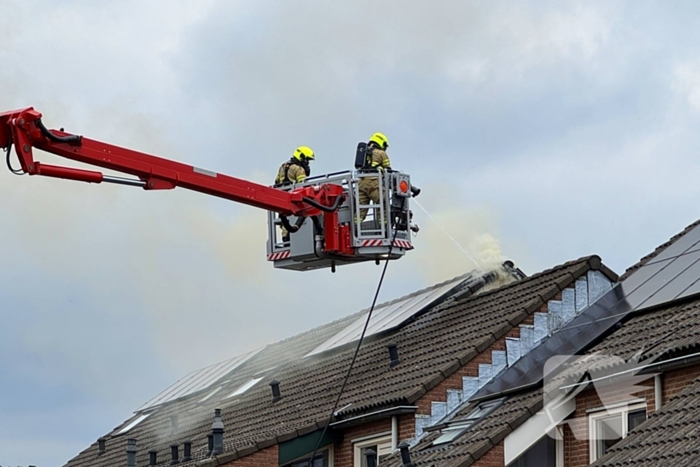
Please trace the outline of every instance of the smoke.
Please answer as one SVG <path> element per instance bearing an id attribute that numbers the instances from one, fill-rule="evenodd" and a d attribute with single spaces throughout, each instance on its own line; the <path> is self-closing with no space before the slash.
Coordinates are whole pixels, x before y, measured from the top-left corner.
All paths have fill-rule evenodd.
<path id="1" fill-rule="evenodd" d="M 453 195 L 460 190 L 444 185 L 437 186 L 425 186 L 418 201 L 427 213 L 413 203 L 414 223 L 418 223 L 421 229 L 414 241 L 416 249 L 411 255 L 418 264 L 415 270 L 421 271 L 428 283 L 440 282 L 476 269 L 486 272 L 496 270 L 506 258 L 502 252 L 498 238 L 497 221 L 495 214 L 490 208 L 483 206 L 468 206 L 466 201 L 462 202 Z"/>

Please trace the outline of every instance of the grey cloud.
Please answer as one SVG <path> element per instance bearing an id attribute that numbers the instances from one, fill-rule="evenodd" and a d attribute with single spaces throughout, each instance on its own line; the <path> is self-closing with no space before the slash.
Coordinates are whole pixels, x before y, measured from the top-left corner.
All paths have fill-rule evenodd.
<path id="1" fill-rule="evenodd" d="M 389 135 L 394 166 L 409 171 L 424 191 L 419 200 L 475 256 L 483 235 L 492 234 L 504 254 L 529 273 L 584 254 L 597 253 L 618 272 L 695 219 L 697 123 L 697 41 L 692 35 L 698 6 L 690 1 L 662 11 L 654 2 L 534 2 L 524 3 L 440 2 L 266 3 L 230 2 L 102 3 L 74 2 L 1 2 L 0 110 L 35 104 L 50 126 L 265 183 L 297 144 L 310 144 L 319 154 L 314 173 L 350 168 L 356 143 L 378 129 Z M 4 301 L 37 322 L 12 318 L 6 344 L 38 360 L 28 363 L 39 386 L 56 377 L 104 401 L 92 417 L 115 420 L 187 372 L 368 306 L 381 269 L 372 264 L 304 274 L 276 271 L 264 260 L 264 213 L 187 191 L 148 193 L 119 187 L 80 185 L 64 181 L 12 176 L 4 171 L 0 175 L 0 240 L 7 246 L 0 258 L 13 266 L 0 275 L 6 296 L 29 296 L 31 300 Z M 388 299 L 474 266 L 419 209 L 413 209 L 422 228 L 413 253 L 392 266 L 381 298 Z M 89 428 L 79 434 L 85 446 L 104 430 Z M 28 462 L 17 451 L 15 464 Z M 128 374 L 140 383 L 128 386 Z M 119 403 L 119 416 L 108 407 Z M 78 421 L 89 417 L 76 409 Z"/>

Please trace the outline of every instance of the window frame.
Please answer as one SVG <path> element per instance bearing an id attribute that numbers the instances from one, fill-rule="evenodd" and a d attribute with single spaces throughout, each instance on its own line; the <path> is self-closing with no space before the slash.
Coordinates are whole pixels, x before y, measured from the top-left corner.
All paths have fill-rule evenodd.
<path id="1" fill-rule="evenodd" d="M 589 434 L 589 461 L 591 464 L 603 456 L 598 453 L 598 422 L 604 419 L 616 416 L 621 418 L 621 440 L 626 438 L 629 432 L 628 425 L 628 418 L 630 413 L 641 410 L 645 410 L 645 415 L 648 419 L 647 406 L 646 401 L 642 402 L 634 401 L 630 401 L 629 403 L 612 408 L 602 410 L 588 414 Z"/>
<path id="2" fill-rule="evenodd" d="M 502 397 L 500 398 L 480 403 L 475 407 L 465 416 L 448 423 L 447 426 L 440 430 L 440 436 L 431 442 L 424 450 L 448 444 L 453 442 L 460 437 L 475 425 L 483 420 L 505 403 L 508 397 Z M 446 432 L 450 432 L 450 436 L 448 437 Z M 441 438 L 445 438 L 442 441 L 438 442 Z"/>
<path id="3" fill-rule="evenodd" d="M 353 467 L 362 467 L 362 453 L 363 449 L 377 445 L 377 454 L 378 458 L 385 453 L 390 454 L 393 452 L 392 447 L 392 438 L 390 433 L 388 434 L 379 434 L 370 438 L 364 437 L 358 440 L 353 440 Z M 380 448 L 381 445 L 384 449 Z"/>
<path id="4" fill-rule="evenodd" d="M 556 467 L 565 467 L 565 448 L 564 441 L 565 429 L 565 425 L 560 424 L 554 427 L 552 431 L 546 435 L 554 438 L 555 442 L 555 463 Z"/>

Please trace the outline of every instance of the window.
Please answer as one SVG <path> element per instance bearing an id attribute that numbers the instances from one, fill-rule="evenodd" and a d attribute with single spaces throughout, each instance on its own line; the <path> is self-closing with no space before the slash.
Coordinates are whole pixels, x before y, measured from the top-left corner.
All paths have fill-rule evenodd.
<path id="1" fill-rule="evenodd" d="M 555 439 L 548 435 L 544 436 L 521 456 L 507 467 L 561 467 L 558 459 L 559 455 L 559 448 Z"/>
<path id="2" fill-rule="evenodd" d="M 391 436 L 390 436 L 373 437 L 375 438 L 354 442 L 354 467 L 366 467 L 366 458 L 365 454 L 367 450 L 372 449 L 377 453 L 377 458 L 378 464 L 392 453 Z"/>
<path id="3" fill-rule="evenodd" d="M 629 431 L 633 429 L 646 420 L 646 403 L 629 405 L 592 414 L 589 417 L 589 429 L 590 461 L 593 462 L 607 453 L 609 449 L 613 446 L 620 440 L 626 437 Z"/>
<path id="4" fill-rule="evenodd" d="M 501 405 L 505 398 L 498 399 L 481 403 L 464 417 L 453 422 L 441 430 L 441 435 L 433 441 L 429 447 L 451 442 L 460 436 L 476 423 L 480 421 Z"/>

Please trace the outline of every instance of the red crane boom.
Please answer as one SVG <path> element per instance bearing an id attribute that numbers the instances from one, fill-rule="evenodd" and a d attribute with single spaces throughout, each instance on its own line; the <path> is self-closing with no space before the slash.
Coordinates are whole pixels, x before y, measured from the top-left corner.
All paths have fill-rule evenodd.
<path id="1" fill-rule="evenodd" d="M 343 195 L 343 191 L 339 186 L 330 184 L 313 187 L 305 187 L 289 192 L 170 160 L 60 131 L 46 129 L 41 120 L 42 114 L 30 107 L 23 109 L 0 113 L 0 147 L 9 148 L 13 144 L 24 173 L 95 183 L 105 182 L 139 186 L 146 190 L 160 190 L 180 187 L 289 216 L 311 216 L 335 210 Z M 132 175 L 138 179 L 130 179 L 105 175 L 100 172 L 45 164 L 34 160 L 33 148 L 83 163 Z"/>
<path id="2" fill-rule="evenodd" d="M 6 148 L 9 168 L 16 173 L 52 177 L 92 183 L 112 183 L 140 187 L 146 190 L 167 190 L 179 187 L 263 209 L 268 211 L 268 228 L 267 258 L 275 267 L 300 271 L 330 267 L 334 272 L 336 265 L 379 260 L 383 258 L 397 259 L 413 248 L 410 239 L 410 213 L 408 199 L 414 191 L 408 175 L 395 171 L 379 174 L 336 173 L 323 176 L 321 180 L 309 179 L 288 189 L 278 189 L 144 153 L 71 134 L 62 130 L 47 129 L 42 122 L 42 114 L 31 107 L 0 113 L 0 148 Z M 96 171 L 47 164 L 34 160 L 34 148 L 82 163 L 130 175 L 134 178 L 115 177 Z M 379 183 L 382 202 L 370 205 L 359 203 L 358 182 L 365 177 L 375 177 Z M 22 169 L 14 170 L 9 162 L 13 145 Z M 373 221 L 357 220 L 363 210 L 373 209 Z M 281 224 L 293 236 L 278 240 L 277 229 Z M 361 142 L 357 149 L 359 155 L 363 147 Z M 296 218 L 293 226 L 287 218 Z M 382 224 L 377 219 L 386 219 Z"/>

